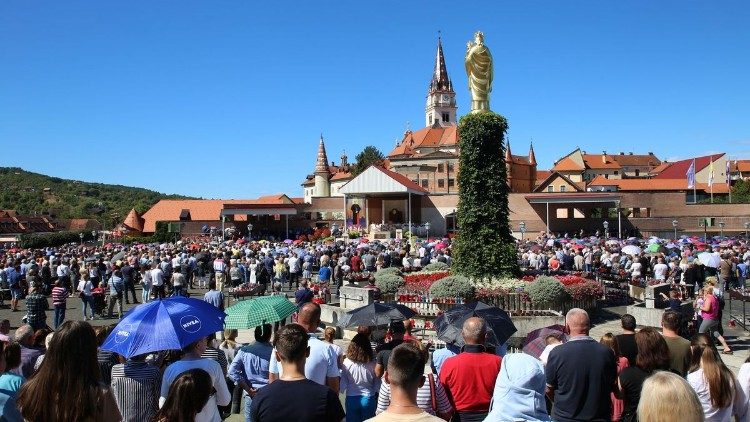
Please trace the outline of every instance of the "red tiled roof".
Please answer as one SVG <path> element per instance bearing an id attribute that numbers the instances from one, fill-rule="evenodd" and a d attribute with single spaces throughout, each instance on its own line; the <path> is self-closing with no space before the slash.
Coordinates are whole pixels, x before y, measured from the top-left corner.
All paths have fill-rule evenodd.
<path id="1" fill-rule="evenodd" d="M 690 190 L 687 186 L 687 178 L 677 179 L 606 179 L 601 175 L 596 177 L 589 183 L 588 187 L 601 186 L 616 186 L 619 191 L 685 191 Z M 724 183 L 713 183 L 713 193 L 728 193 L 728 186 Z M 696 183 L 696 189 L 707 192 L 712 190 L 706 183 Z"/>
<path id="2" fill-rule="evenodd" d="M 655 176 L 654 179 L 681 179 L 686 180 L 686 174 L 688 169 L 693 161 L 693 158 L 688 159 L 675 162 Z M 723 154 L 713 154 L 715 155 L 704 156 L 695 158 L 696 167 L 695 169 L 696 173 L 707 167 L 712 162 L 725 155 Z M 714 169 L 717 170 L 724 170 L 722 169 Z"/>
<path id="3" fill-rule="evenodd" d="M 583 171 L 586 169 L 582 167 L 569 157 L 564 157 L 553 166 L 552 171 Z"/>
<path id="4" fill-rule="evenodd" d="M 564 175 L 555 171 L 551 171 L 545 179 L 538 183 L 532 192 L 542 192 L 544 188 L 548 185 L 554 180 L 558 178 L 562 179 L 567 183 L 580 192 L 585 192 L 585 184 L 582 182 L 574 182 Z"/>
<path id="5" fill-rule="evenodd" d="M 409 155 L 413 154 L 415 150 L 421 147 L 438 148 L 436 147 L 456 146 L 458 138 L 457 126 L 453 125 L 445 127 L 426 127 L 414 132 L 407 131 L 398 146 L 387 155 L 390 157 L 405 155 Z"/>
<path id="6" fill-rule="evenodd" d="M 673 164 L 669 162 L 664 161 L 666 162 L 663 162 L 659 165 L 654 168 L 650 171 L 650 174 L 655 175 L 659 174 L 665 170 Z"/>
<path id="7" fill-rule="evenodd" d="M 412 189 L 426 193 L 430 193 L 428 190 L 420 186 L 411 180 L 407 177 L 401 174 L 384 168 L 379 166 L 373 166 L 404 186 L 410 189 Z"/>
<path id="8" fill-rule="evenodd" d="M 143 232 L 143 220 L 138 214 L 134 208 L 128 213 L 123 223 L 123 224 L 129 228 L 139 232 Z"/>
<path id="9" fill-rule="evenodd" d="M 614 159 L 612 155 L 606 154 L 583 154 L 582 156 L 585 164 L 587 168 L 594 169 L 619 169 L 622 167 Z"/>
<path id="10" fill-rule="evenodd" d="M 537 170 L 536 173 L 536 182 L 537 186 L 552 173 L 548 170 Z"/>
<path id="11" fill-rule="evenodd" d="M 734 160 L 731 164 L 731 170 L 734 172 L 750 172 L 750 160 Z"/>
<path id="12" fill-rule="evenodd" d="M 267 206 L 285 207 L 294 206 L 296 202 L 284 194 L 274 194 L 262 196 L 256 199 L 236 200 L 161 200 L 158 202 L 142 216 L 144 233 L 153 233 L 155 230 L 155 225 L 157 221 L 178 221 L 182 210 L 189 210 L 191 220 L 196 221 L 219 221 L 222 208 L 230 208 L 244 206 L 257 208 Z"/>
<path id="13" fill-rule="evenodd" d="M 645 154 L 636 154 L 625 153 L 621 154 L 612 154 L 611 158 L 615 161 L 621 166 L 638 166 L 647 167 L 645 166 L 654 167 L 659 166 L 661 162 L 653 153 Z"/>
<path id="14" fill-rule="evenodd" d="M 337 181 L 351 179 L 352 177 L 352 173 L 350 172 L 338 172 L 331 177 L 330 181 Z"/>

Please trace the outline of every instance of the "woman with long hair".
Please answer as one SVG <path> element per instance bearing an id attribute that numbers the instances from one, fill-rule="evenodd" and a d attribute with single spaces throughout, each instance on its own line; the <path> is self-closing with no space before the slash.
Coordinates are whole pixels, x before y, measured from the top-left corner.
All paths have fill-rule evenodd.
<path id="1" fill-rule="evenodd" d="M 617 339 L 613 334 L 608 332 L 600 338 L 600 343 L 612 349 L 617 363 L 617 376 L 619 377 L 624 369 L 628 367 L 630 364 L 627 358 L 623 356 L 620 351 Z M 615 422 L 621 419 L 624 407 L 624 403 L 622 399 L 617 397 L 614 393 L 610 393 L 610 399 L 612 404 L 611 413 L 611 420 Z"/>
<path id="2" fill-rule="evenodd" d="M 352 339 L 347 349 L 345 358 L 342 365 L 341 378 L 341 391 L 346 391 L 346 422 L 361 422 L 375 416 L 375 411 L 377 403 L 377 396 L 380 385 L 380 380 L 375 374 L 375 367 L 374 354 L 368 338 L 365 334 L 358 333 Z"/>
<path id="3" fill-rule="evenodd" d="M 637 412 L 639 420 L 645 422 L 704 422 L 705 418 L 697 394 L 684 379 L 675 373 L 664 371 L 659 371 L 644 381 Z"/>
<path id="4" fill-rule="evenodd" d="M 688 382 L 697 394 L 707 421 L 729 421 L 733 414 L 738 421 L 744 420 L 748 406 L 748 400 L 743 391 L 739 386 L 734 376 L 721 360 L 719 352 L 713 345 L 712 339 L 707 334 L 700 334 L 695 336 L 691 342 L 692 356 L 691 364 L 687 378 Z"/>
<path id="5" fill-rule="evenodd" d="M 656 329 L 648 327 L 641 330 L 635 334 L 635 340 L 638 352 L 634 364 L 624 369 L 618 378 L 618 383 L 623 394 L 624 407 L 622 417 L 622 421 L 637 421 L 637 409 L 641 394 L 641 389 L 644 381 L 656 371 L 661 370 L 668 370 L 671 362 L 668 347 L 663 337 Z"/>
<path id="6" fill-rule="evenodd" d="M 213 389 L 211 376 L 205 370 L 195 368 L 187 371 L 180 374 L 170 386 L 166 400 L 161 408 L 155 416 L 154 421 L 159 422 L 191 422 L 195 421 L 196 416 L 207 403 L 211 395 Z"/>
<path id="7" fill-rule="evenodd" d="M 17 399 L 17 406 L 24 419 L 28 421 L 120 421 L 121 416 L 110 387 L 102 383 L 97 362 L 97 346 L 94 330 L 87 322 L 77 321 L 65 321 L 59 328 L 53 337 L 44 359 L 37 373 L 22 386 Z"/>

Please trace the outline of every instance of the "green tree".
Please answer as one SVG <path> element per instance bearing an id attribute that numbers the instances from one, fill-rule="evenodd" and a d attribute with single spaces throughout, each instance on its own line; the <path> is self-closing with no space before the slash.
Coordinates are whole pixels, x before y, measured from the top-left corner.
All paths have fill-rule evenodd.
<path id="1" fill-rule="evenodd" d="M 352 174 L 355 176 L 361 173 L 371 165 L 376 164 L 380 164 L 384 161 L 384 156 L 382 152 L 373 146 L 367 146 L 355 157 L 356 161 L 352 169 Z"/>
<path id="2" fill-rule="evenodd" d="M 504 137 L 508 127 L 506 119 L 502 116 L 489 112 L 467 114 L 461 118 L 458 129 L 460 134 L 459 145 L 460 150 L 458 179 L 459 191 L 459 202 L 457 210 L 457 217 L 460 230 L 454 246 L 454 270 L 458 274 L 477 279 L 481 278 L 513 275 L 518 272 L 517 260 L 509 223 L 507 172 L 504 156 L 505 152 Z"/>
<path id="3" fill-rule="evenodd" d="M 732 203 L 750 203 L 750 181 L 742 180 L 738 180 L 734 182 L 731 190 L 732 194 Z"/>

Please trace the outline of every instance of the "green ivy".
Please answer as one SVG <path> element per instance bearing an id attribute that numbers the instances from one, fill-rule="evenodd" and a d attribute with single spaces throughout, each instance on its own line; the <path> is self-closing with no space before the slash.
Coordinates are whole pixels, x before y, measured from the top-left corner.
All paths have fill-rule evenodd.
<path id="1" fill-rule="evenodd" d="M 457 210 L 457 218 L 460 229 L 453 246 L 454 258 L 453 268 L 455 273 L 476 279 L 516 275 L 518 271 L 517 259 L 509 222 L 507 171 L 504 159 L 505 151 L 504 139 L 508 126 L 506 119 L 502 116 L 491 112 L 482 112 L 465 115 L 461 119 L 459 125 L 459 146 L 460 150 L 458 179 L 459 191 L 459 202 Z"/>

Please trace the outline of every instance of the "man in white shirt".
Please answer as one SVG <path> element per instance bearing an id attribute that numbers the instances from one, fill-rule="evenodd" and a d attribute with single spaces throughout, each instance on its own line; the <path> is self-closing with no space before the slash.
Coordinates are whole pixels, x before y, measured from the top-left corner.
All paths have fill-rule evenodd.
<path id="1" fill-rule="evenodd" d="M 152 265 L 151 274 L 152 286 L 153 286 L 155 298 L 165 298 L 164 279 L 164 274 L 157 261 Z"/>
<path id="2" fill-rule="evenodd" d="M 321 310 L 319 305 L 312 303 L 307 303 L 300 310 L 298 316 L 298 324 L 306 329 L 310 337 L 308 345 L 309 347 L 309 355 L 305 363 L 305 377 L 322 385 L 328 385 L 334 392 L 339 393 L 340 373 L 338 366 L 338 358 L 331 345 L 318 339 L 316 331 L 320 323 Z M 275 357 L 275 348 L 269 364 L 269 383 L 278 379 L 282 373 L 282 367 Z"/>
<path id="3" fill-rule="evenodd" d="M 299 274 L 301 269 L 300 265 L 300 261 L 297 257 L 295 253 L 291 253 L 288 259 L 287 263 L 290 275 L 289 280 L 289 288 L 291 289 L 293 283 L 296 283 L 296 288 L 300 287 L 299 286 Z"/>
<path id="4" fill-rule="evenodd" d="M 666 280 L 666 275 L 668 271 L 668 266 L 664 262 L 664 258 L 658 258 L 657 264 L 653 268 L 654 279 L 663 281 Z"/>

